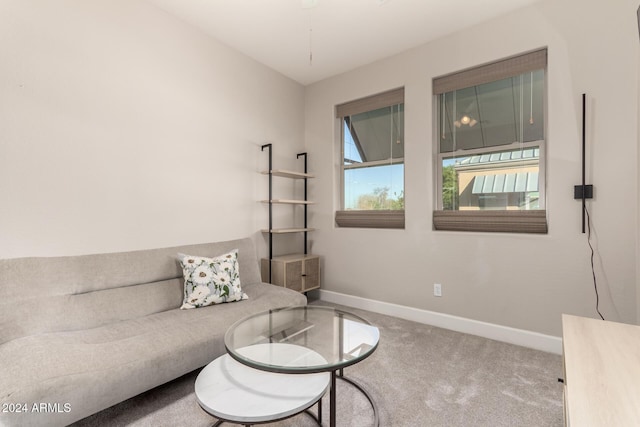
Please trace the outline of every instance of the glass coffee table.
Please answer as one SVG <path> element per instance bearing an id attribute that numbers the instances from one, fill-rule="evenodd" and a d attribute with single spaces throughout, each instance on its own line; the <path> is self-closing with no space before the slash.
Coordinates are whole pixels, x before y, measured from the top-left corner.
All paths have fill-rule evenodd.
<path id="1" fill-rule="evenodd" d="M 225 344 L 228 354 L 238 362 L 258 370 L 284 374 L 307 374 L 325 372 L 331 372 L 330 403 L 330 427 L 336 426 L 336 379 L 340 379 L 351 384 L 365 396 L 372 406 L 375 426 L 379 425 L 378 410 L 372 397 L 360 384 L 344 376 L 343 369 L 367 358 L 376 350 L 379 340 L 379 330 L 364 319 L 354 314 L 331 307 L 313 306 L 297 306 L 266 311 L 248 317 L 237 322 L 229 328 L 225 335 Z M 296 345 L 297 349 L 284 358 L 281 350 L 282 344 Z M 259 345 L 268 351 L 252 352 L 246 351 L 247 347 Z"/>

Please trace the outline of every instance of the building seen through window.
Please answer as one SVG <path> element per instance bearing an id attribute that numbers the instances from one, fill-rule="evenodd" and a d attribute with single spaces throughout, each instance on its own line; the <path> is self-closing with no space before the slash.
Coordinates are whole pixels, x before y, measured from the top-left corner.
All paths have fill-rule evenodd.
<path id="1" fill-rule="evenodd" d="M 544 69 L 539 69 L 499 80 L 442 93 L 438 98 L 438 131 L 439 204 L 441 210 L 529 210 L 544 209 L 543 185 L 544 176 L 541 172 L 541 164 L 544 160 Z"/>

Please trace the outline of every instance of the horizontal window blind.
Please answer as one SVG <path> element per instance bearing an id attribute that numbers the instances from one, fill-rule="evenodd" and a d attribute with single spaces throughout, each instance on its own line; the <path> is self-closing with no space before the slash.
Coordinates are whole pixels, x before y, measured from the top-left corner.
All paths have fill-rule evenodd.
<path id="1" fill-rule="evenodd" d="M 499 210 L 489 210 L 485 211 L 433 211 L 433 222 L 435 230 L 464 231 L 489 232 L 524 233 L 538 233 L 547 234 L 546 210 L 501 211 Z"/>
<path id="2" fill-rule="evenodd" d="M 366 228 L 384 228 L 405 229 L 405 214 L 404 210 L 350 210 L 348 211 L 336 211 L 335 220 L 339 227 Z"/>
<path id="3" fill-rule="evenodd" d="M 543 48 L 538 50 L 475 67 L 439 77 L 433 79 L 433 94 L 437 95 L 448 92 L 491 82 L 519 75 L 524 73 L 546 68 L 547 62 L 547 49 Z"/>
<path id="4" fill-rule="evenodd" d="M 375 110 L 381 108 L 404 103 L 404 88 L 398 88 L 378 94 L 341 104 L 336 106 L 336 117 L 339 118 Z"/>

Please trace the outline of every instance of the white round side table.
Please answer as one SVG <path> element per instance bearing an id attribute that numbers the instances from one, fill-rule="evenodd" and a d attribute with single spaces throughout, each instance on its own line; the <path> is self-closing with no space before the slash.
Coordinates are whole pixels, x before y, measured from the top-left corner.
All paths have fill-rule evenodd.
<path id="1" fill-rule="evenodd" d="M 199 404 L 205 411 L 219 419 L 213 426 L 218 426 L 224 422 L 229 422 L 248 426 L 276 421 L 293 416 L 307 410 L 318 402 L 318 416 L 306 411 L 321 426 L 321 399 L 330 386 L 330 372 L 308 374 L 279 374 L 255 369 L 242 364 L 226 354 L 208 364 L 199 374 L 195 382 L 195 394 Z M 297 345 L 281 343 L 251 345 L 239 351 L 250 357 L 256 357 L 259 352 L 275 353 L 284 360 L 303 358 L 324 363 L 324 358 L 313 350 Z"/>

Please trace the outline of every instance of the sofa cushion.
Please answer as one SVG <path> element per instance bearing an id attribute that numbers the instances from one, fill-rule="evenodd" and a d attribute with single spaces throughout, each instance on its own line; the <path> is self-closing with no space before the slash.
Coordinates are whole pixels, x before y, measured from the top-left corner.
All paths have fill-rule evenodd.
<path id="1" fill-rule="evenodd" d="M 241 283 L 239 274 L 238 255 L 238 250 L 234 250 L 225 254 L 212 258 L 180 254 L 179 259 L 183 270 L 184 282 L 184 297 L 181 309 L 189 309 L 229 302 L 240 301 L 249 297 L 241 290 Z"/>
<path id="2" fill-rule="evenodd" d="M 97 327 L 111 323 L 133 319 L 168 310 L 179 308 L 183 299 L 183 274 L 176 257 L 177 253 L 195 254 L 211 257 L 237 249 L 242 286 L 261 282 L 256 251 L 252 239 L 246 238 L 219 242 L 126 252 L 58 257 L 43 257 L 8 259 L 0 259 L 0 345 L 11 340 L 34 334 L 79 330 Z"/>

